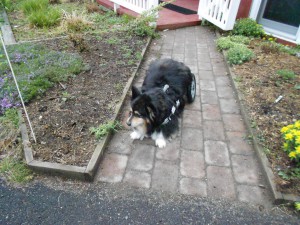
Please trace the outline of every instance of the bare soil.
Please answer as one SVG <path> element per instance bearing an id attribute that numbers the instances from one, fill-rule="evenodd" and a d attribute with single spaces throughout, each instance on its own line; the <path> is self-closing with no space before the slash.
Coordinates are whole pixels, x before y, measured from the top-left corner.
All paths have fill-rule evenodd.
<path id="1" fill-rule="evenodd" d="M 77 76 L 70 79 L 66 82 L 57 84 L 42 97 L 31 102 L 27 108 L 37 139 L 37 143 L 33 144 L 34 158 L 42 161 L 53 162 L 69 165 L 86 166 L 94 151 L 97 141 L 94 135 L 88 130 L 92 127 L 96 127 L 111 120 L 115 113 L 115 105 L 119 102 L 125 85 L 135 69 L 139 60 L 136 54 L 142 52 L 146 42 L 146 38 L 136 37 L 127 38 L 129 37 L 122 33 L 111 33 L 100 37 L 84 36 L 78 37 L 74 42 L 74 38 L 69 38 L 48 40 L 42 44 L 53 50 L 72 52 L 76 52 L 81 55 L 87 68 Z M 129 46 L 132 51 L 132 56 L 126 55 L 122 50 L 121 46 Z M 108 44 L 106 40 L 112 37 L 112 36 L 121 42 L 117 44 Z M 32 139 L 31 143 L 35 143 Z"/>
<path id="2" fill-rule="evenodd" d="M 265 149 L 273 171 L 276 177 L 277 188 L 286 193 L 300 194 L 300 179 L 283 180 L 277 175 L 279 171 L 288 169 L 297 166 L 288 157 L 286 152 L 283 151 L 283 140 L 280 133 L 281 128 L 300 119 L 300 90 L 295 88 L 295 84 L 300 85 L 300 58 L 273 49 L 261 48 L 261 40 L 251 41 L 250 48 L 255 52 L 256 58 L 251 61 L 238 66 L 234 66 L 233 70 L 237 76 L 237 81 L 239 88 L 243 94 L 247 109 L 252 122 L 253 128 L 257 130 L 257 135 Z M 285 80 L 277 74 L 277 70 L 287 69 L 292 71 L 296 74 L 296 78 L 291 80 Z M 275 101 L 280 96 L 284 97 L 276 104 Z"/>

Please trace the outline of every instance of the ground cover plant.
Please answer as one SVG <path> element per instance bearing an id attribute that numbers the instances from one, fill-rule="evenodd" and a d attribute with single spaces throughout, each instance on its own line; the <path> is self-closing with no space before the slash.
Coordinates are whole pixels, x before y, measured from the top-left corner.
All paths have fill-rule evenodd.
<path id="1" fill-rule="evenodd" d="M 299 160 L 300 150 L 298 145 L 300 133 L 298 129 L 300 117 L 300 59 L 298 55 L 300 51 L 299 46 L 290 47 L 277 43 L 274 37 L 268 36 L 261 32 L 261 27 L 249 19 L 238 21 L 236 29 L 229 33 L 227 33 L 217 41 L 217 47 L 226 51 L 227 60 L 232 64 L 232 69 L 235 74 L 235 81 L 239 90 L 242 94 L 242 100 L 248 112 L 255 134 L 267 156 L 276 179 L 277 188 L 281 191 L 298 195 L 300 194 L 300 173 Z M 231 60 L 228 56 L 229 51 L 242 46 L 253 53 L 247 60 L 243 60 L 248 53 L 240 54 L 241 51 L 233 54 L 235 60 Z M 232 41 L 235 35 L 246 35 L 248 41 L 244 42 Z M 252 137 L 244 137 L 250 141 Z"/>
<path id="2" fill-rule="evenodd" d="M 53 7 L 60 10 L 61 18 L 59 23 L 49 27 L 45 26 L 32 26 L 26 14 L 22 12 L 21 3 L 30 2 L 26 0 L 16 1 L 12 0 L 16 8 L 8 14 L 16 39 L 22 43 L 8 47 L 10 58 L 18 80 L 37 139 L 37 144 L 31 139 L 35 159 L 71 165 L 85 166 L 91 157 L 98 140 L 90 129 L 95 127 L 95 133 L 102 133 L 101 126 L 106 128 L 103 132 L 117 128 L 116 124 L 109 123 L 114 116 L 116 106 L 119 102 L 125 85 L 135 69 L 141 57 L 141 53 L 147 40 L 149 28 L 147 26 L 147 32 L 129 32 L 129 28 L 135 19 L 127 16 L 117 16 L 110 10 L 105 9 L 88 1 L 64 1 L 65 3 L 48 4 L 47 7 Z M 1 49 L 0 55 L 1 83 L 0 101 L 2 105 L 0 118 L 7 117 L 6 112 L 20 104 L 12 83 L 11 74 L 7 66 L 7 62 Z M 4 135 L 1 139 L 5 145 L 0 145 L 0 154 L 2 165 L 0 170 L 10 178 L 13 168 L 7 165 L 14 165 L 15 161 L 10 164 L 3 160 L 16 149 L 15 145 L 21 147 L 17 129 L 15 129 L 13 138 L 9 138 Z M 26 177 L 31 178 L 24 173 L 19 173 Z M 23 171 L 22 167 L 17 167 L 19 171 Z M 150 32 L 154 32 L 153 27 Z"/>

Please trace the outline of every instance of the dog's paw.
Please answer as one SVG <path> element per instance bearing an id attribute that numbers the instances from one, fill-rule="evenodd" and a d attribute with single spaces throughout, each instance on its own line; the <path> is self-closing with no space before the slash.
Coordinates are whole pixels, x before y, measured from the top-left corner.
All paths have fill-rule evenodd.
<path id="1" fill-rule="evenodd" d="M 130 135 L 131 139 L 135 140 L 138 139 L 143 140 L 144 136 L 139 133 L 135 131 L 133 131 Z"/>
<path id="2" fill-rule="evenodd" d="M 166 140 L 164 139 L 156 139 L 155 144 L 156 142 L 156 146 L 160 147 L 158 148 L 162 148 L 166 147 Z"/>

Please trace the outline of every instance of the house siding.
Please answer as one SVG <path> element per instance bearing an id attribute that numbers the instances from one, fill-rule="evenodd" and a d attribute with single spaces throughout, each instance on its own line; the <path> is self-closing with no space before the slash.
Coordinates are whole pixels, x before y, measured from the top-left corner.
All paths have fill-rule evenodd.
<path id="1" fill-rule="evenodd" d="M 251 7 L 252 1 L 253 0 L 241 0 L 239 8 L 237 15 L 237 19 L 242 18 L 247 18 L 249 15 Z"/>

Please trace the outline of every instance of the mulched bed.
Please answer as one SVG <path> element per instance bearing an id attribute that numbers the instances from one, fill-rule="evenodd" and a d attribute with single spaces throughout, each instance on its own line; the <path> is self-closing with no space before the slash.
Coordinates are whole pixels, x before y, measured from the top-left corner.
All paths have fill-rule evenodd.
<path id="1" fill-rule="evenodd" d="M 237 81 L 239 88 L 244 95 L 244 99 L 251 119 L 253 127 L 257 129 L 258 138 L 261 140 L 261 143 L 266 149 L 267 156 L 271 164 L 273 171 L 276 176 L 277 189 L 286 193 L 300 194 L 300 179 L 284 180 L 276 174 L 280 171 L 296 166 L 288 157 L 286 152 L 283 151 L 283 140 L 280 133 L 281 128 L 300 119 L 300 90 L 295 88 L 296 84 L 300 85 L 300 58 L 272 49 L 265 48 L 261 48 L 261 40 L 256 40 L 251 42 L 250 47 L 256 54 L 256 59 L 238 66 L 234 66 L 233 70 L 237 76 Z M 296 74 L 296 78 L 292 80 L 285 80 L 278 76 L 276 72 L 282 69 L 287 69 L 292 71 Z M 281 95 L 284 97 L 277 103 L 274 101 Z"/>
<path id="2" fill-rule="evenodd" d="M 37 143 L 32 145 L 35 159 L 43 161 L 59 163 L 69 165 L 86 166 L 94 151 L 97 141 L 90 131 L 90 127 L 96 127 L 111 120 L 115 113 L 115 106 L 119 102 L 125 85 L 136 68 L 138 61 L 137 53 L 141 53 L 146 43 L 146 39 L 139 37 L 129 37 L 122 33 L 113 33 L 96 37 L 92 36 L 81 36 L 68 38 L 48 40 L 42 43 L 52 50 L 71 52 L 76 52 L 81 55 L 87 68 L 77 76 L 70 79 L 66 82 L 57 84 L 42 97 L 33 101 L 29 104 L 27 109 L 37 138 Z M 107 40 L 113 36 L 116 39 L 121 42 L 117 44 L 108 44 Z M 122 46 L 130 47 L 132 54 L 128 55 L 126 51 L 122 50 Z M 35 143 L 32 139 L 30 143 Z"/>

